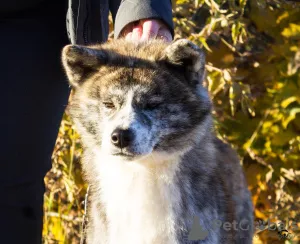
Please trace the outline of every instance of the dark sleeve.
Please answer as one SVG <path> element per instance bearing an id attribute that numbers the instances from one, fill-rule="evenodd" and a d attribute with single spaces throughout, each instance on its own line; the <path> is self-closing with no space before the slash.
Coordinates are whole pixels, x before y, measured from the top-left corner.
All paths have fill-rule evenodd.
<path id="1" fill-rule="evenodd" d="M 115 25 L 114 28 L 114 33 L 115 39 L 119 37 L 120 33 L 125 26 L 130 23 L 136 21 L 143 19 L 147 19 L 152 18 L 159 19 L 163 20 L 170 29 L 173 37 L 174 35 L 172 15 L 172 5 L 171 0 L 122 0 L 120 4 L 120 0 L 110 0 L 110 10 L 112 14 Z"/>

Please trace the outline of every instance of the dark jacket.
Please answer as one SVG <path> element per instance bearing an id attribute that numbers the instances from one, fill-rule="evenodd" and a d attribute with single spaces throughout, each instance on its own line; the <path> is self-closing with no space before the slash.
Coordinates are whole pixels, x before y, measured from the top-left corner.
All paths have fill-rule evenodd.
<path id="1" fill-rule="evenodd" d="M 70 41 L 74 44 L 89 44 L 107 41 L 109 30 L 108 18 L 109 10 L 112 14 L 113 20 L 115 25 L 114 30 L 114 34 L 115 38 L 119 37 L 120 33 L 125 26 L 129 23 L 142 19 L 154 18 L 163 20 L 169 27 L 173 35 L 172 11 L 171 0 L 89 0 L 68 0 L 67 24 L 67 28 Z M 35 7 L 43 5 L 48 7 L 51 4 L 59 3 L 64 0 L 51 0 L 51 2 L 47 0 L 12 0 L 8 1 L 0 1 L 0 19 L 18 15 L 30 11 L 34 12 Z M 44 11 L 40 11 L 43 8 L 38 8 L 40 12 L 35 14 L 44 14 Z M 53 9 L 48 10 L 53 12 Z"/>
<path id="2" fill-rule="evenodd" d="M 155 18 L 163 20 L 169 27 L 173 35 L 172 7 L 170 0 L 93 0 L 69 0 L 69 7 L 67 17 L 67 24 L 69 37 L 72 43 L 81 44 L 87 44 L 107 41 L 108 31 L 108 17 L 109 11 L 111 11 L 114 23 L 114 37 L 118 38 L 123 28 L 129 23 L 142 19 Z"/>

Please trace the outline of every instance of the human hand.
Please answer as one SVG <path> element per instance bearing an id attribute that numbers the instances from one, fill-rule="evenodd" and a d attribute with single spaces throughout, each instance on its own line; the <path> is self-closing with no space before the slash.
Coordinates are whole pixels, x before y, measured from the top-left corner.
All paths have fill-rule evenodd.
<path id="1" fill-rule="evenodd" d="M 121 33 L 121 37 L 125 37 L 126 40 L 137 41 L 141 40 L 142 41 L 152 39 L 161 39 L 167 42 L 171 42 L 172 40 L 172 35 L 169 29 L 163 21 L 156 19 L 144 19 L 146 20 L 142 20 L 135 22 L 131 23 L 126 26 L 125 27 Z"/>

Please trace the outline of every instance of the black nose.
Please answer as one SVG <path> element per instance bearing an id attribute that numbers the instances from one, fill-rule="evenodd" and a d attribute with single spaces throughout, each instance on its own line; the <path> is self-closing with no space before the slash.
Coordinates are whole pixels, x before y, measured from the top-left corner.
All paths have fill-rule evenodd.
<path id="1" fill-rule="evenodd" d="M 111 142 L 117 147 L 121 148 L 121 149 L 126 147 L 129 146 L 129 145 L 133 138 L 133 133 L 128 129 L 124 130 L 120 129 L 116 129 L 112 132 L 111 137 Z"/>

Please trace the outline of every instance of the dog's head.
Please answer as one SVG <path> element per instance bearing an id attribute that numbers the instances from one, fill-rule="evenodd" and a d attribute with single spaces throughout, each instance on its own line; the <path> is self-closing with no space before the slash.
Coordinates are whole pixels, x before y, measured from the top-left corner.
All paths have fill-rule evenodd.
<path id="1" fill-rule="evenodd" d="M 71 115 L 81 136 L 85 147 L 92 147 L 105 153 L 129 160 L 140 158 L 154 154 L 175 154 L 184 152 L 200 141 L 203 135 L 210 129 L 209 121 L 211 105 L 206 91 L 202 85 L 205 59 L 203 51 L 188 40 L 179 40 L 169 44 L 159 41 L 153 41 L 146 43 L 131 43 L 120 39 L 106 44 L 88 47 L 72 45 L 66 46 L 63 51 L 63 64 L 70 82 L 74 89 L 74 95 L 69 106 Z"/>

